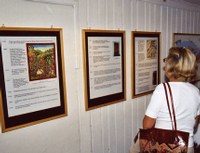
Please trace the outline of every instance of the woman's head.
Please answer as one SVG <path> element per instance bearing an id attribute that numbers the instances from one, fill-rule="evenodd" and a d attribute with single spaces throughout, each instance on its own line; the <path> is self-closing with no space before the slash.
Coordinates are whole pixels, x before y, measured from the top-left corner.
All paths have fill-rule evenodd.
<path id="1" fill-rule="evenodd" d="M 178 81 L 187 82 L 192 80 L 196 75 L 197 68 L 196 59 L 195 55 L 188 49 L 187 48 L 179 47 L 173 47 L 169 49 L 169 53 L 166 60 L 165 71 L 167 78 L 171 81 L 173 80 Z"/>

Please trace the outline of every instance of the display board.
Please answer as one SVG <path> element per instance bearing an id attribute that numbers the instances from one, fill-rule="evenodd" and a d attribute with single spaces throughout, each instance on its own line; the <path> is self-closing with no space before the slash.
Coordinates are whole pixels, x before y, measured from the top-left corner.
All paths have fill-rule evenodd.
<path id="1" fill-rule="evenodd" d="M 58 28 L 0 28 L 0 82 L 1 86 L 0 99 L 1 111 L 2 131 L 4 132 L 18 128 L 53 119 L 67 115 L 65 78 L 62 37 L 62 29 Z"/>
<path id="2" fill-rule="evenodd" d="M 107 105 L 122 101 L 124 101 L 126 97 L 125 90 L 125 60 L 125 46 L 124 42 L 125 36 L 125 31 L 105 30 L 83 30 L 83 34 L 84 66 L 84 71 L 85 93 L 85 102 L 86 110 L 90 110 L 98 107 Z"/>
<path id="3" fill-rule="evenodd" d="M 178 47 L 185 47 L 189 49 L 193 52 L 196 57 L 199 69 L 198 69 L 196 81 L 199 81 L 200 79 L 200 34 L 183 33 L 173 33 L 173 46 Z"/>
<path id="4" fill-rule="evenodd" d="M 132 31 L 132 84 L 132 97 L 134 98 L 145 95 L 151 93 L 160 82 L 160 32 L 150 32 L 136 31 Z"/>

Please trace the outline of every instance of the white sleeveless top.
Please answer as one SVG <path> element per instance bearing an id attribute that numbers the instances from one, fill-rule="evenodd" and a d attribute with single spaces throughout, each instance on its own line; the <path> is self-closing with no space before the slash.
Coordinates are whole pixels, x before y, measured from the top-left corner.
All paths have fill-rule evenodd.
<path id="1" fill-rule="evenodd" d="M 174 102 L 174 106 L 176 115 L 177 125 L 177 130 L 185 131 L 190 133 L 189 143 L 188 147 L 193 147 L 193 129 L 195 122 L 195 117 L 200 114 L 199 113 L 200 101 L 200 96 L 199 89 L 193 85 L 189 83 L 183 82 L 169 82 L 172 92 Z M 168 129 L 172 129 L 171 119 L 170 118 L 164 89 L 163 84 L 159 84 L 156 88 L 153 93 L 149 104 L 145 114 L 146 115 L 157 120 L 156 121 L 155 127 L 157 128 Z"/>

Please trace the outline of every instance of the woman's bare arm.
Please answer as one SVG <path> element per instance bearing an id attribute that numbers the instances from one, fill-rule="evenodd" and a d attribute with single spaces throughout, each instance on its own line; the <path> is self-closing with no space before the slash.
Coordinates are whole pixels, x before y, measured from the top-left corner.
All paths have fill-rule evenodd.
<path id="1" fill-rule="evenodd" d="M 154 127 L 156 120 L 156 119 L 150 117 L 145 115 L 143 121 L 143 128 L 145 129 L 149 129 Z"/>

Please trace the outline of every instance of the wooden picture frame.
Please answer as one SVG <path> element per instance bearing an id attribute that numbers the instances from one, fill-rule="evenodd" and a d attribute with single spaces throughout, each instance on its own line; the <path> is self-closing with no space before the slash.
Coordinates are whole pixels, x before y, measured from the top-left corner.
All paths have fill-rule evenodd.
<path id="1" fill-rule="evenodd" d="M 132 98 L 134 98 L 146 95 L 152 93 L 155 88 L 160 82 L 160 32 L 152 32 L 136 31 L 132 31 L 132 60 Z"/>
<path id="2" fill-rule="evenodd" d="M 196 57 L 199 69 L 198 68 L 197 74 L 197 78 L 193 81 L 196 82 L 194 81 L 199 81 L 200 79 L 200 34 L 184 33 L 173 33 L 173 43 L 172 41 L 173 46 L 178 47 L 185 47 L 189 49 L 193 52 Z"/>
<path id="3" fill-rule="evenodd" d="M 83 29 L 82 32 L 83 36 L 84 68 L 85 101 L 85 105 L 86 111 L 100 107 L 112 104 L 126 100 L 126 75 L 125 68 L 126 70 L 125 61 L 125 31 L 109 30 L 91 30 Z"/>
<path id="4" fill-rule="evenodd" d="M 62 117 L 67 115 L 67 109 L 65 80 L 65 76 L 62 33 L 62 29 L 58 28 L 13 28 L 0 28 L 0 83 L 1 87 L 0 92 L 0 107 L 2 132 L 5 132 L 16 129 L 57 118 Z"/>

